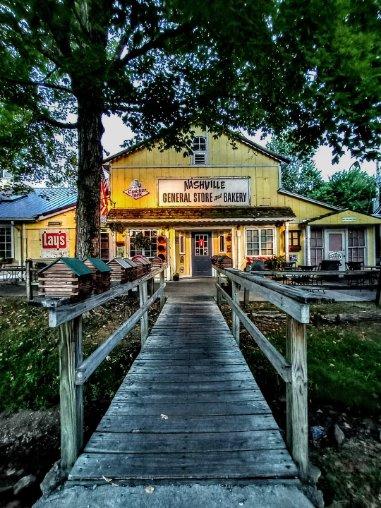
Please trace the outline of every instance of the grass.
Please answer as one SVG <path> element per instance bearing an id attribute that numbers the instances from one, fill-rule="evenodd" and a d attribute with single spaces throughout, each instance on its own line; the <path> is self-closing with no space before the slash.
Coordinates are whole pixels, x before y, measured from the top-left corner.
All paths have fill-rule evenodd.
<path id="1" fill-rule="evenodd" d="M 58 330 L 47 328 L 47 311 L 39 307 L 32 307 L 20 298 L 0 298 L 0 411 L 16 411 L 20 409 L 37 409 L 53 407 L 59 403 L 58 354 Z M 120 384 L 127 372 L 140 347 L 138 330 L 136 328 L 110 355 L 95 372 L 85 390 L 87 401 L 110 399 Z M 138 305 L 136 299 L 124 297 L 91 311 L 84 319 L 83 345 L 84 357 L 88 355 L 124 321 L 135 311 Z"/>
<path id="2" fill-rule="evenodd" d="M 349 408 L 354 411 L 375 414 L 380 412 L 381 376 L 381 323 L 360 322 L 354 325 L 333 325 L 315 326 L 311 325 L 307 326 L 309 398 L 313 405 L 326 404 L 331 404 L 336 407 Z M 242 337 L 242 349 L 251 368 L 267 385 L 283 390 L 275 372 L 254 342 L 244 331 Z M 255 321 L 276 348 L 284 355 L 286 346 L 285 339 L 285 322 L 271 320 L 263 326 L 263 320 L 255 318 L 255 310 L 271 309 L 267 305 L 253 303 L 251 307 Z M 360 312 L 366 310 L 375 310 L 375 306 L 368 304 L 328 304 L 316 306 L 311 312 L 334 314 L 344 312 Z M 229 310 L 225 313 L 229 317 Z"/>

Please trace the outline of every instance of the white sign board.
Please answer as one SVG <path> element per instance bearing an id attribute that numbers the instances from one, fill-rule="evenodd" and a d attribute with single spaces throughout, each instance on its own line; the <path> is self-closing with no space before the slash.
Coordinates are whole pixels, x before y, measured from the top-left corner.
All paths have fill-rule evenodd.
<path id="1" fill-rule="evenodd" d="M 250 206 L 250 181 L 249 177 L 243 178 L 228 177 L 226 178 L 202 178 L 180 179 L 158 179 L 158 205 L 164 207 L 215 207 Z"/>
<path id="2" fill-rule="evenodd" d="M 41 258 L 55 258 L 63 256 L 68 256 L 69 252 L 69 231 L 66 229 L 49 229 L 41 231 Z"/>

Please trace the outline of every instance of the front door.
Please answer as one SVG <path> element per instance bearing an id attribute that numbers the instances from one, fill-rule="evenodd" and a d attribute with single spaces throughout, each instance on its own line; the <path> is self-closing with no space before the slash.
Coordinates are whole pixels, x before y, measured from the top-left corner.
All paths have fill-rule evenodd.
<path id="1" fill-rule="evenodd" d="M 341 263 L 339 270 L 345 270 L 346 266 L 346 257 L 345 236 L 345 232 L 337 230 L 328 230 L 326 236 L 326 243 L 327 259 L 334 260 L 339 260 Z"/>
<path id="2" fill-rule="evenodd" d="M 212 254 L 211 249 L 211 234 L 208 232 L 202 232 L 198 233 L 192 233 L 192 273 L 193 277 L 204 277 L 212 275 L 212 267 L 211 258 Z"/>

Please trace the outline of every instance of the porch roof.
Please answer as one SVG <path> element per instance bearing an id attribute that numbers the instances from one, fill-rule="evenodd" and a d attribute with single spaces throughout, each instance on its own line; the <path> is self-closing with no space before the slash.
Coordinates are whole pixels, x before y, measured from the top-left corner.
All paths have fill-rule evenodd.
<path id="1" fill-rule="evenodd" d="M 201 224 L 205 225 L 212 224 L 217 225 L 240 224 L 244 223 L 246 224 L 283 222 L 293 219 L 295 215 L 292 209 L 288 207 L 259 207 L 215 208 L 183 208 L 169 207 L 155 208 L 133 209 L 113 209 L 108 213 L 107 223 L 117 222 L 134 225 L 142 224 L 151 225 L 158 225 Z"/>
<path id="2" fill-rule="evenodd" d="M 305 224 L 324 226 L 358 226 L 377 225 L 381 224 L 381 217 L 377 217 L 363 213 L 357 212 L 347 209 L 339 211 L 335 212 L 331 212 L 302 222 Z"/>

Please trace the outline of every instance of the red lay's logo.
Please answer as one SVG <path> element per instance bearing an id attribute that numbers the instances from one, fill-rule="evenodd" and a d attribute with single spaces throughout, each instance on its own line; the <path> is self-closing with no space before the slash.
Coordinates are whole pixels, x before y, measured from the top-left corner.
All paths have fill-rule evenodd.
<path id="1" fill-rule="evenodd" d="M 59 250 L 67 248 L 67 232 L 49 232 L 45 231 L 42 235 L 42 249 L 55 249 Z"/>

